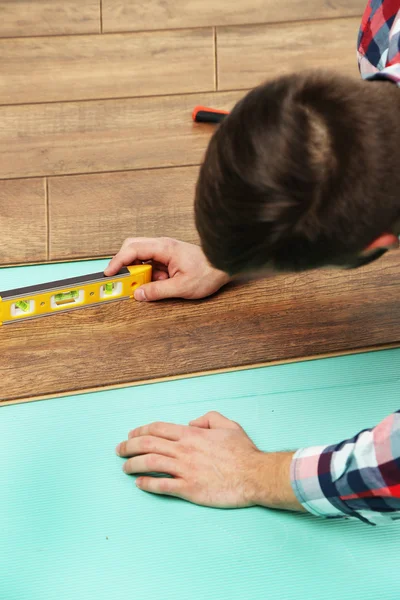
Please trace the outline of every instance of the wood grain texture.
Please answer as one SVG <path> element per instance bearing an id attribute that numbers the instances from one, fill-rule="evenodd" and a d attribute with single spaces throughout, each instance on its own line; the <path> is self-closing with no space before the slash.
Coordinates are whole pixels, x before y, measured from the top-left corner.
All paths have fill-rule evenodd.
<path id="1" fill-rule="evenodd" d="M 194 188 L 198 172 L 198 167 L 180 168 L 81 176 L 58 177 L 49 179 L 50 231 L 50 260 L 78 257 L 110 256 L 118 251 L 125 238 L 134 236 L 149 237 L 169 236 L 190 242 L 197 242 L 198 238 L 194 225 L 193 210 Z"/>
<path id="2" fill-rule="evenodd" d="M 103 32 L 164 29 L 218 25 L 228 25 L 291 21 L 362 15 L 365 9 L 365 0 L 334 0 L 330 1 L 312 0 L 301 2 L 297 0 L 284 0 L 277 5 L 273 0 L 249 0 L 245 1 L 213 0 L 146 0 L 146 2 L 134 2 L 130 0 L 102 0 Z"/>
<path id="3" fill-rule="evenodd" d="M 289 359 L 276 360 L 263 363 L 251 364 L 240 366 L 208 370 L 200 372 L 193 372 L 188 374 L 162 377 L 118 384 L 87 388 L 82 390 L 74 390 L 74 396 L 83 394 L 101 392 L 109 390 L 122 389 L 129 387 L 135 387 L 157 383 L 181 380 L 183 379 L 194 378 L 233 372 L 238 372 L 253 369 L 264 368 L 270 366 L 275 366 L 320 360 L 327 358 L 332 358 L 344 356 L 349 356 L 362 353 L 369 353 L 384 350 L 396 349 L 400 347 L 400 341 L 393 344 L 387 344 L 363 347 L 351 350 L 339 351 Z M 1 401 L 1 406 L 51 399 L 61 398 L 70 395 L 69 391 L 52 394 L 33 396 L 12 400 L 5 400 Z"/>
<path id="4" fill-rule="evenodd" d="M 143 96 L 183 93 L 214 90 L 214 41 L 212 28 L 205 29 L 126 34 L 7 39 L 0 40 L 0 104 L 9 104 Z"/>
<path id="5" fill-rule="evenodd" d="M 374 264 L 354 272 L 328 271 L 297 275 L 283 275 L 267 280 L 230 288 L 208 300 L 191 302 L 175 301 L 147 304 L 126 301 L 0 328 L 0 373 L 2 400 L 12 400 L 179 375 L 216 369 L 263 363 L 400 342 L 400 321 L 398 317 L 398 293 L 400 278 L 397 253 L 393 253 Z"/>
<path id="6" fill-rule="evenodd" d="M 12 106 L 0 106 L 0 178 L 8 178 L 124 170 L 144 168 L 200 164 L 209 139 L 214 130 L 213 126 L 192 123 L 191 115 L 195 104 L 209 104 L 217 108 L 229 110 L 244 93 L 237 92 L 130 99 Z"/>
<path id="7" fill-rule="evenodd" d="M 0 181 L 0 265 L 47 260 L 47 235 L 46 212 L 45 183 L 43 179 L 6 180 Z M 0 290 L 1 288 L 1 270 L 0 272 Z"/>
<path id="8" fill-rule="evenodd" d="M 359 78 L 359 74 L 355 52 L 356 39 L 360 22 L 359 18 L 350 18 L 272 25 L 264 25 L 218 28 L 217 33 L 218 65 L 218 86 L 219 90 L 236 89 L 248 89 L 257 85 L 267 79 L 294 72 L 317 68 L 335 70 L 344 75 L 355 76 Z"/>
<path id="9" fill-rule="evenodd" d="M 82 33 L 96 33 L 100 31 L 100 0 L 0 0 L 0 37 L 29 36 Z"/>

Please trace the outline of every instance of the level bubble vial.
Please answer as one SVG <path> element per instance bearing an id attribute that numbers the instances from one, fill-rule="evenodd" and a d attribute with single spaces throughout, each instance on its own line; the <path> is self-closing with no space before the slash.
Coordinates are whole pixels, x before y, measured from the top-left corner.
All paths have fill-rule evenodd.
<path id="1" fill-rule="evenodd" d="M 69 291 L 57 293 L 52 296 L 51 301 L 51 306 L 53 309 L 56 308 L 70 307 L 76 304 L 82 303 L 84 299 L 84 294 L 83 290 L 69 290 Z"/>
<path id="2" fill-rule="evenodd" d="M 11 307 L 11 315 L 14 317 L 24 316 L 28 316 L 29 314 L 33 313 L 34 309 L 34 300 L 21 299 L 13 303 Z"/>
<path id="3" fill-rule="evenodd" d="M 105 299 L 109 299 L 114 298 L 121 295 L 123 291 L 123 287 L 121 282 L 105 282 L 100 288 L 100 298 Z"/>

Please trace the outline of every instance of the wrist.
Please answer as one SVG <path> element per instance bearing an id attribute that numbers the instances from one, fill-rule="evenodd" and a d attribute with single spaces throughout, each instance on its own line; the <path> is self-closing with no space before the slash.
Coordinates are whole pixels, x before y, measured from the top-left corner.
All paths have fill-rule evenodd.
<path id="1" fill-rule="evenodd" d="M 254 504 L 271 508 L 284 510 L 305 512 L 305 510 L 298 500 L 291 485 L 290 470 L 294 452 L 279 452 L 271 453 L 259 452 L 257 474 L 257 481 L 254 487 L 254 495 L 253 500 Z"/>

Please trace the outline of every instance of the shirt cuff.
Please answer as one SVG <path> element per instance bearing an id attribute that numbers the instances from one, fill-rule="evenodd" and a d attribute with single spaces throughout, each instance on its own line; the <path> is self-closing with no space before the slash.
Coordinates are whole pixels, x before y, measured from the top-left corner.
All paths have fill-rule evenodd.
<path id="1" fill-rule="evenodd" d="M 388 81 L 400 86 L 400 64 L 394 64 L 379 71 L 375 73 L 366 76 L 363 78 L 367 81 L 379 80 Z"/>
<path id="2" fill-rule="evenodd" d="M 294 492 L 298 500 L 306 510 L 316 516 L 328 518 L 348 517 L 349 515 L 335 505 L 326 497 L 321 488 L 319 467 L 320 457 L 329 446 L 315 446 L 313 447 L 299 449 L 294 455 L 292 461 L 290 470 L 291 484 Z M 330 472 L 325 470 L 324 477 L 331 477 Z"/>

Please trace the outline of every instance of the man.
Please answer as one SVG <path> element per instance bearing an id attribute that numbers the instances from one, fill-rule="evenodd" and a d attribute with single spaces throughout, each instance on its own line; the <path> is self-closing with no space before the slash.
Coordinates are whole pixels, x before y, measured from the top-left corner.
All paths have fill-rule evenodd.
<path id="1" fill-rule="evenodd" d="M 170 239 L 128 239 L 106 270 L 107 276 L 115 273 L 124 265 L 152 259 L 154 268 L 153 281 L 135 292 L 138 301 L 151 301 L 169 297 L 202 298 L 215 292 L 236 275 L 327 268 L 357 268 L 399 247 L 400 221 L 400 170 L 396 153 L 400 130 L 400 15 L 399 0 L 371 1 L 364 14 L 359 37 L 358 56 L 362 77 L 369 81 L 356 81 L 323 73 L 293 75 L 259 86 L 238 103 L 212 137 L 197 184 L 195 213 L 203 249 Z M 140 476 L 136 483 L 141 490 L 181 497 L 192 502 L 217 507 L 261 506 L 309 512 L 322 517 L 355 517 L 371 524 L 400 518 L 400 410 L 372 429 L 333 446 L 301 449 L 296 452 L 264 453 L 258 450 L 240 426 L 217 413 L 210 413 L 191 422 L 188 427 L 158 422 L 133 430 L 117 448 L 118 455 L 128 458 L 123 469 L 130 474 L 161 472 L 173 477 Z"/>

